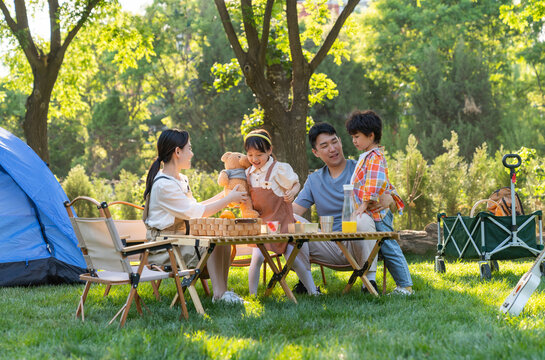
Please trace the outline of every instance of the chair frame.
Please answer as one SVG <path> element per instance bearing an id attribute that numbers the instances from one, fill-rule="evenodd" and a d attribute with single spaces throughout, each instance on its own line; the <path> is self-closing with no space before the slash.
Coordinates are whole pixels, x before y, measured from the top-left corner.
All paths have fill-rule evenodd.
<path id="1" fill-rule="evenodd" d="M 81 315 L 82 321 L 85 321 L 84 305 L 91 286 L 96 283 L 108 285 L 131 285 L 126 302 L 110 321 L 108 326 L 121 314 L 120 327 L 124 327 L 132 303 L 135 302 L 138 313 L 143 316 L 142 305 L 149 311 L 138 294 L 138 287 L 143 273 L 152 271 L 156 278 L 163 278 L 174 277 L 177 293 L 180 299 L 184 299 L 181 303 L 181 313 L 180 318 L 188 319 L 188 312 L 183 293 L 180 277 L 196 276 L 196 270 L 187 270 L 179 271 L 171 242 L 167 240 L 130 246 L 124 246 L 113 222 L 107 203 L 100 203 L 91 197 L 80 196 L 70 202 L 66 200 L 64 204 L 71 221 L 88 266 L 88 273 L 80 275 L 80 279 L 86 282 L 85 286 L 76 310 L 76 318 Z M 86 220 L 102 221 L 106 224 L 110 237 L 123 268 L 130 269 L 123 272 L 113 269 L 114 274 L 127 274 L 129 279 L 113 280 L 100 278 L 96 270 L 92 264 L 87 245 L 80 231 L 78 222 Z M 149 250 L 167 249 L 173 267 L 171 272 L 146 268 Z M 100 216 L 96 218 L 76 218 L 70 207 L 76 202 L 81 200 L 88 201 L 96 205 Z M 128 257 L 136 254 L 140 254 L 140 263 L 138 267 L 131 267 Z"/>
<path id="2" fill-rule="evenodd" d="M 324 269 L 326 267 L 335 271 L 354 271 L 354 268 L 349 263 L 340 265 L 334 264 L 330 264 L 311 259 L 310 262 L 311 264 L 315 264 L 320 266 L 320 268 L 323 284 L 326 285 L 326 279 Z M 382 291 L 382 295 L 386 294 L 387 271 L 385 264 L 383 264 L 383 270 Z"/>

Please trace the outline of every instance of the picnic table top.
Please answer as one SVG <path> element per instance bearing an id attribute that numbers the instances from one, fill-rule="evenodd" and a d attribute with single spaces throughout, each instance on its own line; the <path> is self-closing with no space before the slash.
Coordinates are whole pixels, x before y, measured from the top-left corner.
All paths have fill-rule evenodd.
<path id="1" fill-rule="evenodd" d="M 365 232 L 347 233 L 337 232 L 325 233 L 317 232 L 315 233 L 294 233 L 272 234 L 266 234 L 243 236 L 211 236 L 168 234 L 161 234 L 160 238 L 169 239 L 179 239 L 178 244 L 189 244 L 189 242 L 193 242 L 197 239 L 202 242 L 219 244 L 223 243 L 236 244 L 245 244 L 270 243 L 302 240 L 313 241 L 324 241 L 361 240 L 376 240 L 384 238 L 399 240 L 399 232 Z"/>

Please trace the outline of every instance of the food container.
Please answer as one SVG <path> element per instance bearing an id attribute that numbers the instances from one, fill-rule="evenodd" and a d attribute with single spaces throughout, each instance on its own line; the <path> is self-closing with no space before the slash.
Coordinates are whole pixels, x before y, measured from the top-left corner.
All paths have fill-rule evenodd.
<path id="1" fill-rule="evenodd" d="M 218 218 L 195 218 L 189 220 L 190 230 L 190 235 L 209 236 L 246 236 L 259 235 L 261 232 L 261 218 L 255 218 L 226 219 Z"/>
<path id="2" fill-rule="evenodd" d="M 294 223 L 292 224 L 288 224 L 288 232 L 291 233 L 313 233 L 318 232 L 318 223 Z"/>
<path id="3" fill-rule="evenodd" d="M 267 229 L 267 233 L 270 234 L 276 234 L 280 232 L 280 225 L 279 221 L 267 221 L 266 223 Z"/>

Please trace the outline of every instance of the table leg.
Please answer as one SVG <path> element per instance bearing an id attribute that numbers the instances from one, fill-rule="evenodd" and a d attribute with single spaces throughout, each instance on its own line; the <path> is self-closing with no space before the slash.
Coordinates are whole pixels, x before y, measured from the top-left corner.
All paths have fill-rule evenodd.
<path id="1" fill-rule="evenodd" d="M 201 258 L 196 267 L 199 271 L 193 279 L 188 287 L 189 292 L 195 306 L 196 310 L 199 314 L 204 315 L 205 312 L 195 287 L 195 284 L 199 278 L 203 271 L 208 259 L 216 245 L 211 243 L 205 254 Z M 174 253 L 177 262 L 181 267 L 184 270 L 188 269 L 186 264 L 182 257 L 180 252 L 179 247 L 175 246 L 176 251 Z M 176 294 L 171 304 L 171 308 L 178 300 L 178 295 Z"/>
<path id="2" fill-rule="evenodd" d="M 358 276 L 360 277 L 364 285 L 372 295 L 378 296 L 378 294 L 366 276 L 369 269 L 370 265 L 374 260 L 377 255 L 384 240 L 385 239 L 380 239 L 376 241 L 375 245 L 368 258 L 361 269 L 346 247 L 339 241 L 335 241 L 347 259 L 354 270 L 343 292 L 346 293 L 350 290 Z"/>
<path id="3" fill-rule="evenodd" d="M 181 318 L 183 316 L 186 320 L 189 318 L 186 304 L 182 288 L 180 281 L 178 268 L 177 266 L 177 262 L 175 258 L 174 251 L 171 249 L 168 250 L 172 269 L 175 282 L 177 289 L 176 296 L 179 298 L 182 310 Z M 182 267 L 186 265 L 183 260 L 179 263 Z"/>
<path id="4" fill-rule="evenodd" d="M 297 241 L 296 245 L 282 270 L 277 267 L 263 244 L 256 244 L 261 251 L 264 257 L 274 274 L 273 275 L 266 289 L 265 296 L 269 296 L 277 282 L 279 282 L 285 293 L 293 302 L 297 304 L 297 301 L 286 282 L 285 279 L 290 270 L 293 263 L 304 241 Z"/>

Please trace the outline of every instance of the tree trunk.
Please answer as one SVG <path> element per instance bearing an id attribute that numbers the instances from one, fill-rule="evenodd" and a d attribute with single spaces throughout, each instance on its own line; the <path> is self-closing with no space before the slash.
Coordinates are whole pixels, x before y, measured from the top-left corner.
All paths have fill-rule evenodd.
<path id="1" fill-rule="evenodd" d="M 280 65 L 272 65 L 267 67 L 266 78 L 274 95 L 263 91 L 261 87 L 255 86 L 253 81 L 249 84 L 254 93 L 258 94 L 257 99 L 264 111 L 264 123 L 263 127 L 270 133 L 273 139 L 273 152 L 279 161 L 285 162 L 289 163 L 297 174 L 301 185 L 305 182 L 308 175 L 308 165 L 306 149 L 306 120 L 308 108 L 308 95 L 290 103 L 290 94 L 292 90 L 292 79 Z M 295 88 L 308 88 L 308 80 L 306 85 L 299 84 Z"/>
<path id="2" fill-rule="evenodd" d="M 54 68 L 51 63 L 50 65 L 41 69 L 33 71 L 34 75 L 34 82 L 32 94 L 27 98 L 25 119 L 23 123 L 23 129 L 27 143 L 40 157 L 44 162 L 49 163 L 49 158 L 47 128 L 48 112 L 51 95 L 54 86 L 58 75 L 59 68 Z"/>
<path id="3" fill-rule="evenodd" d="M 297 174 L 301 185 L 303 185 L 308 175 L 308 167 L 306 147 L 306 121 L 300 121 L 301 117 L 306 119 L 306 113 L 290 111 L 286 112 L 276 108 L 274 111 L 264 111 L 264 128 L 272 135 L 274 148 L 273 152 L 279 161 L 285 162 L 289 163 Z"/>

